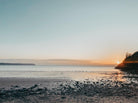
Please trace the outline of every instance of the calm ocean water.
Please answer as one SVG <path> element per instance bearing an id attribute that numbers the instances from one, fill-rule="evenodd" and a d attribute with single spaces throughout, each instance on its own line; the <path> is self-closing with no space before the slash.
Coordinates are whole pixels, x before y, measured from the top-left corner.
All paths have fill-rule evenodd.
<path id="1" fill-rule="evenodd" d="M 122 77 L 125 76 L 126 76 L 126 74 L 116 69 L 113 68 L 115 67 L 110 67 L 92 66 L 0 66 L 0 77 L 8 77 L 25 78 L 40 78 L 57 79 L 64 79 L 77 80 L 94 79 L 92 80 L 103 79 L 111 79 L 115 78 L 121 81 L 126 80 Z"/>

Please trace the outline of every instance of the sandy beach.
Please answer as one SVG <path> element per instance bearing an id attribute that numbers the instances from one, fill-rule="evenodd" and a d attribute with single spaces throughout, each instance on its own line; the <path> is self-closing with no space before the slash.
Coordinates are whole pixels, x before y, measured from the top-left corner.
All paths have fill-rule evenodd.
<path id="1" fill-rule="evenodd" d="M 55 85 L 61 83 L 68 81 L 67 79 L 53 79 L 39 78 L 0 78 L 0 88 L 10 89 L 11 87 L 15 86 L 19 86 L 21 88 L 28 88 L 34 85 L 37 85 L 42 88 L 44 87 L 53 88 L 58 85 Z"/>
<path id="2" fill-rule="evenodd" d="M 0 78 L 0 102 L 3 103 L 51 103 L 109 103 L 113 102 L 118 103 L 137 103 L 138 97 L 138 84 L 133 82 L 129 83 L 117 82 L 119 81 L 101 80 L 96 82 L 87 80 L 82 82 L 78 81 L 74 81 L 65 79 L 58 79 L 30 78 Z"/>

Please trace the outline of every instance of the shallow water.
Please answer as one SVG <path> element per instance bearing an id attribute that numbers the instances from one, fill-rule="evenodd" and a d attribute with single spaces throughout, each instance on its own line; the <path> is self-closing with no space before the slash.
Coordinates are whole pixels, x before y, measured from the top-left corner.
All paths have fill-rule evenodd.
<path id="1" fill-rule="evenodd" d="M 121 71 L 117 69 L 114 69 L 114 67 L 110 67 L 92 66 L 0 66 L 0 78 L 12 77 L 21 78 L 38 78 L 55 79 L 64 79 L 75 80 L 82 81 L 87 79 L 96 81 L 97 80 L 102 79 L 122 81 L 127 82 L 131 80 L 135 81 L 136 78 L 137 80 L 137 74 L 129 74 Z M 134 80 L 133 79 L 134 77 Z"/>
<path id="2" fill-rule="evenodd" d="M 120 71 L 116 69 L 113 68 L 115 67 L 102 67 L 94 66 L 96 67 L 92 66 L 0 66 L 0 77 L 14 77 L 31 78 L 29 77 L 34 78 L 61 78 L 59 79 L 63 78 L 75 80 L 78 79 L 78 80 L 85 79 L 92 79 L 107 75 L 108 72 L 108 74 L 111 73 L 115 73 Z"/>

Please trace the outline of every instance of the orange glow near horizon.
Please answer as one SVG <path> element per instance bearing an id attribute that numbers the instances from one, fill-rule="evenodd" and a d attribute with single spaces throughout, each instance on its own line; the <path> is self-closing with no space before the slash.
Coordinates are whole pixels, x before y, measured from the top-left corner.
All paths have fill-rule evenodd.
<path id="1" fill-rule="evenodd" d="M 120 64 L 120 61 L 115 62 L 118 64 Z"/>
<path id="2" fill-rule="evenodd" d="M 5 62 L 16 62 L 14 63 L 18 62 L 25 63 L 23 62 L 28 63 L 33 63 L 41 65 L 48 65 L 46 64 L 51 65 L 87 65 L 85 66 L 90 65 L 102 65 L 104 66 L 109 65 L 113 65 L 113 66 L 118 64 L 122 61 L 124 57 L 123 56 L 111 55 L 110 56 L 103 58 L 99 59 L 101 58 L 97 59 L 38 59 L 40 58 L 34 59 L 16 59 L 12 60 L 12 58 L 10 61 L 10 59 L 6 61 L 5 59 L 5 61 L 3 60 Z"/>

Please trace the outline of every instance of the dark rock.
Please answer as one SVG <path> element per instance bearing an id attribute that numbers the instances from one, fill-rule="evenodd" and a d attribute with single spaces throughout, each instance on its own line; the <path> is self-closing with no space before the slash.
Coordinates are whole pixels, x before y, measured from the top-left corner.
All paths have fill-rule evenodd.
<path id="1" fill-rule="evenodd" d="M 117 69 L 121 69 L 123 71 L 132 71 L 136 73 L 138 73 L 138 51 L 136 52 L 135 53 L 131 55 L 127 55 L 123 62 L 116 66 L 115 68 Z"/>

